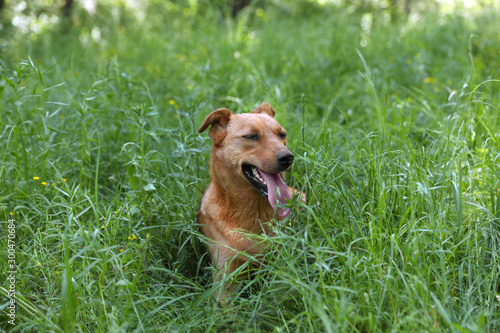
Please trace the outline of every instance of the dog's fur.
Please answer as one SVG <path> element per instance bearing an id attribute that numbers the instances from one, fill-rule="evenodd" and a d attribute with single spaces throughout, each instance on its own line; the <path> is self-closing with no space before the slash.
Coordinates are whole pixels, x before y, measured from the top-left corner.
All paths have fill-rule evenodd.
<path id="1" fill-rule="evenodd" d="M 258 245 L 246 235 L 269 233 L 268 222 L 274 218 L 281 219 L 290 212 L 280 207 L 273 208 L 268 200 L 250 181 L 243 170 L 245 165 L 251 165 L 257 168 L 259 172 L 278 175 L 290 166 L 293 160 L 293 156 L 286 146 L 287 142 L 286 132 L 274 118 L 276 112 L 267 102 L 248 114 L 232 114 L 228 109 L 219 109 L 208 115 L 199 129 L 199 134 L 211 126 L 209 134 L 213 142 L 211 157 L 211 181 L 203 196 L 197 217 L 201 232 L 208 238 L 212 261 L 215 267 L 214 282 L 221 280 L 247 261 L 246 256 L 260 257 L 266 249 Z M 227 299 L 235 286 L 230 283 L 220 290 L 222 296 Z M 290 194 L 298 193 L 302 200 L 306 199 L 303 194 L 296 190 L 288 187 Z M 276 191 L 279 197 L 281 191 Z"/>

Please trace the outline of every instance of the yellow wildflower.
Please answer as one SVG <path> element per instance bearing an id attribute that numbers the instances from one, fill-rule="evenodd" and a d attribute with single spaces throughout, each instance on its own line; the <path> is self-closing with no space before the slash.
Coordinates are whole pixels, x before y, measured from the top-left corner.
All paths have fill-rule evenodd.
<path id="1" fill-rule="evenodd" d="M 46 186 L 48 184 L 45 182 L 41 182 L 42 185 Z"/>
<path id="2" fill-rule="evenodd" d="M 120 249 L 119 252 L 123 252 L 124 250 L 125 249 Z"/>
<path id="3" fill-rule="evenodd" d="M 14 212 L 9 212 L 9 214 L 13 216 L 14 214 Z"/>
<path id="4" fill-rule="evenodd" d="M 35 177 L 37 176 L 33 177 L 34 180 L 39 180 L 39 177 Z"/>
<path id="5" fill-rule="evenodd" d="M 175 103 L 176 102 L 172 99 L 170 99 L 169 102 L 170 105 L 174 105 Z"/>

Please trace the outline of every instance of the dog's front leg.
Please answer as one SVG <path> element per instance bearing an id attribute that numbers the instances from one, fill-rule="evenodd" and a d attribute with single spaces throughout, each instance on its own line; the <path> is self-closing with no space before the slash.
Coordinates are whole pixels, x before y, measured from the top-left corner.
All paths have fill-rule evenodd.
<path id="1" fill-rule="evenodd" d="M 217 299 L 223 304 L 224 304 L 230 299 L 232 294 L 236 288 L 236 283 L 237 277 L 235 276 L 230 277 L 229 281 L 223 281 L 229 276 L 238 268 L 240 260 L 238 257 L 238 253 L 223 244 L 220 244 L 215 247 L 213 255 L 213 263 L 216 270 L 214 271 L 213 278 L 214 284 L 220 284 L 216 294 Z"/>

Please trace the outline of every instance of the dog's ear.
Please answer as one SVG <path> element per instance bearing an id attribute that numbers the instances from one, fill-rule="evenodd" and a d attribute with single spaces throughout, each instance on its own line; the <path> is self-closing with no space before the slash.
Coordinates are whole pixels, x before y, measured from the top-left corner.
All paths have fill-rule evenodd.
<path id="1" fill-rule="evenodd" d="M 204 132 L 209 126 L 211 126 L 209 134 L 215 145 L 219 145 L 226 135 L 226 129 L 232 115 L 231 111 L 225 108 L 221 108 L 210 113 L 203 122 L 198 131 L 200 133 Z"/>
<path id="2" fill-rule="evenodd" d="M 274 118 L 274 117 L 276 113 L 275 109 L 268 103 L 266 102 L 265 102 L 259 106 L 259 107 L 252 111 L 251 112 L 251 113 L 256 114 L 264 113 Z"/>

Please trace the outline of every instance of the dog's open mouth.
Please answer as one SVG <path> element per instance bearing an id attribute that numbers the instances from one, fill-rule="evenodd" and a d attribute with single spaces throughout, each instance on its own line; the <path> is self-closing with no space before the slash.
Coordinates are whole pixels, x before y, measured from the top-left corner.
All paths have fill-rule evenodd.
<path id="1" fill-rule="evenodd" d="M 268 197 L 268 192 L 267 185 L 266 181 L 262 178 L 258 171 L 258 170 L 259 169 L 252 165 L 248 164 L 244 164 L 243 163 L 242 168 L 244 174 L 252 185 L 257 189 L 259 193 L 266 197 Z"/>
<path id="2" fill-rule="evenodd" d="M 243 164 L 242 167 L 243 174 L 246 176 L 250 183 L 259 193 L 268 198 L 268 200 L 273 209 L 277 211 L 280 218 L 286 217 L 290 212 L 289 208 L 284 209 L 280 207 L 277 207 L 277 203 L 284 205 L 286 204 L 286 200 L 290 200 L 291 198 L 288 188 L 279 172 L 272 174 L 267 173 L 250 164 Z"/>

